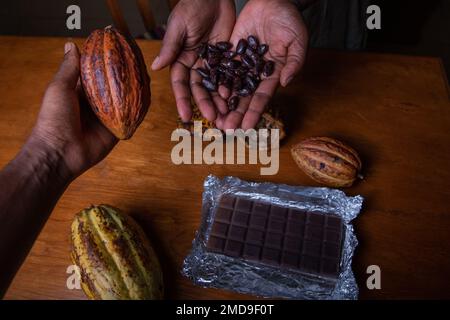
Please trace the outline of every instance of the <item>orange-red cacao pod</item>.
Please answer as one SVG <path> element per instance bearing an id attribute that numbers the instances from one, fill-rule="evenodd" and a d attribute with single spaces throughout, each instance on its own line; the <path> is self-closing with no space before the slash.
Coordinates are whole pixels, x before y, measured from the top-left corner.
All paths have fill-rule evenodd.
<path id="1" fill-rule="evenodd" d="M 150 80 L 141 51 L 134 40 L 124 35 L 113 27 L 109 26 L 105 28 L 93 31 L 87 39 L 82 50 L 80 65 L 81 69 L 81 81 L 88 100 L 93 110 L 102 123 L 119 139 L 129 139 L 143 120 L 149 108 L 151 95 L 150 90 Z"/>

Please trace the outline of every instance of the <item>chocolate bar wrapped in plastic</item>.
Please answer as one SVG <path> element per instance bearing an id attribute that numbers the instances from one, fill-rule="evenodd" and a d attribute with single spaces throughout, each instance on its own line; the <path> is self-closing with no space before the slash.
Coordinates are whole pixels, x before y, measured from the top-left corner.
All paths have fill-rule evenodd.
<path id="1" fill-rule="evenodd" d="M 234 177 L 226 177 L 222 179 L 208 175 L 204 184 L 202 220 L 190 253 L 185 259 L 182 272 L 196 284 L 206 287 L 221 288 L 264 297 L 304 299 L 357 299 L 358 289 L 351 267 L 352 258 L 357 242 L 351 222 L 359 213 L 363 200 L 361 196 L 348 197 L 342 191 L 325 188 L 299 187 L 269 183 L 256 183 L 246 182 Z"/>

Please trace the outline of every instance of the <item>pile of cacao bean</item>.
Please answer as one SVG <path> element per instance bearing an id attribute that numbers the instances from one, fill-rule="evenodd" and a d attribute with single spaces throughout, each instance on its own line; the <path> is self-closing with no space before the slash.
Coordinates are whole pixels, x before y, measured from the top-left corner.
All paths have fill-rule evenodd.
<path id="1" fill-rule="evenodd" d="M 247 39 L 240 39 L 236 47 L 235 51 L 231 50 L 233 46 L 230 42 L 222 41 L 215 44 L 207 43 L 203 43 L 197 50 L 198 55 L 203 61 L 203 67 L 199 67 L 195 69 L 202 78 L 202 84 L 208 91 L 213 92 L 217 91 L 219 86 L 222 85 L 231 90 L 231 94 L 228 100 L 228 107 L 230 111 L 235 110 L 239 102 L 239 97 L 244 97 L 252 95 L 258 87 L 262 77 L 268 77 L 273 74 L 275 65 L 271 60 L 266 61 L 263 57 L 268 51 L 270 47 L 266 44 L 260 44 L 258 39 L 251 34 Z"/>

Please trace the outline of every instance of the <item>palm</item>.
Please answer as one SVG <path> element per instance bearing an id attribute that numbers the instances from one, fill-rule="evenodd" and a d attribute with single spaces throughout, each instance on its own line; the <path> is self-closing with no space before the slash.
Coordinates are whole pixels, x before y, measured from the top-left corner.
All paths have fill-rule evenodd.
<path id="1" fill-rule="evenodd" d="M 75 90 L 66 86 L 56 85 L 50 85 L 45 94 L 42 106 L 35 129 L 35 136 L 56 150 L 64 150 L 65 161 L 70 171 L 76 176 L 98 162 L 106 156 L 117 142 L 117 140 L 100 122 L 92 111 L 80 87 Z M 65 110 L 62 117 L 60 110 Z"/>
<path id="2" fill-rule="evenodd" d="M 235 44 L 242 38 L 246 38 L 250 35 L 255 35 L 261 43 L 269 44 L 269 51 L 265 56 L 265 60 L 273 60 L 275 64 L 275 71 L 270 77 L 261 82 L 254 96 L 242 99 L 236 111 L 230 113 L 216 120 L 217 126 L 224 129 L 240 127 L 245 129 L 254 127 L 276 89 L 279 83 L 286 85 L 299 70 L 303 62 L 307 41 L 307 32 L 297 8 L 288 1 L 252 0 L 245 7 L 239 17 L 232 33 L 231 42 Z"/>

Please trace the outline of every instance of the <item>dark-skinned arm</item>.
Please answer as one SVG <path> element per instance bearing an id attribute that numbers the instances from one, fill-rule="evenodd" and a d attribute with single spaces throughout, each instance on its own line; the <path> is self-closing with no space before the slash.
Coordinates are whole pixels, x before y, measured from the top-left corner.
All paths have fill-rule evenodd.
<path id="1" fill-rule="evenodd" d="M 77 85 L 79 78 L 79 53 L 77 48 L 72 42 L 65 45 L 64 59 L 53 80 L 49 85 L 44 96 L 39 116 L 30 136 L 16 156 L 0 173 L 0 297 L 3 296 L 17 271 L 27 255 L 58 200 L 72 180 L 105 157 L 117 142 L 116 138 L 96 119 L 89 107 L 82 98 L 81 90 Z"/>

